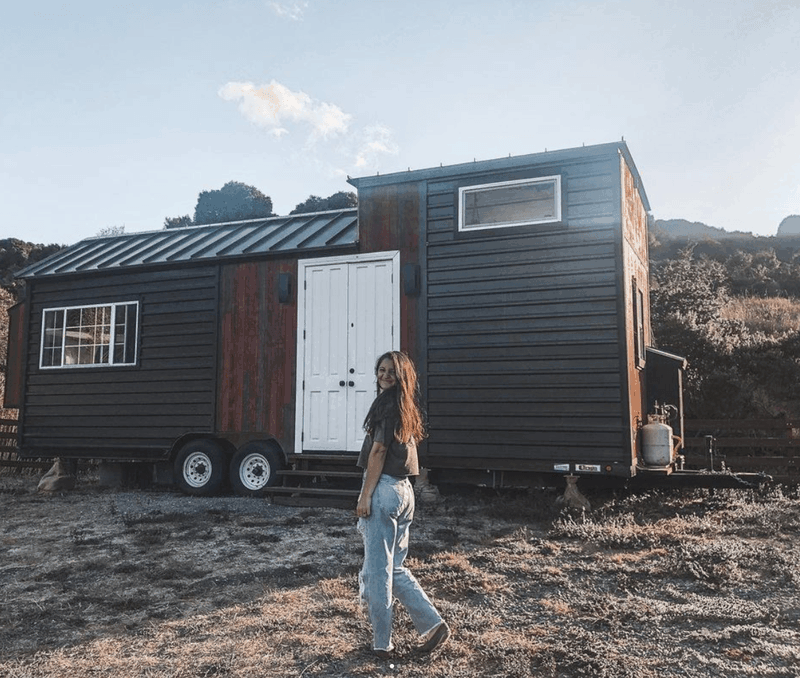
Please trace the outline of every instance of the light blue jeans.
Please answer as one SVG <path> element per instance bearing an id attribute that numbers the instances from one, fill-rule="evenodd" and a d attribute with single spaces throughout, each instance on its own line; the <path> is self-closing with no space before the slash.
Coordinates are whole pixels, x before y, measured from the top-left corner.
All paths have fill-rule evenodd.
<path id="1" fill-rule="evenodd" d="M 415 505 L 413 489 L 409 480 L 382 474 L 372 497 L 370 517 L 358 519 L 358 529 L 364 540 L 364 563 L 359 576 L 360 597 L 367 609 L 373 629 L 373 650 L 392 650 L 392 618 L 393 598 L 397 598 L 407 610 L 416 630 L 424 636 L 442 622 L 442 618 L 413 575 L 403 564 L 408 552 L 409 529 L 413 519 Z"/>

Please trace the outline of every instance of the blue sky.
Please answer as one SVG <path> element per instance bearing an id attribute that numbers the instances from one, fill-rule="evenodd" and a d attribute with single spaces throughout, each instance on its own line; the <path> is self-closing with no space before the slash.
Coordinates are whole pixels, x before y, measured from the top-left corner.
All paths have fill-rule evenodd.
<path id="1" fill-rule="evenodd" d="M 193 213 L 198 193 L 234 180 L 254 185 L 272 198 L 276 213 L 285 214 L 311 194 L 323 196 L 351 188 L 344 177 L 412 169 L 614 141 L 625 137 L 639 169 L 656 219 L 679 218 L 771 236 L 784 216 L 800 213 L 800 2 L 796 0 L 742 0 L 492 1 L 227 0 L 110 2 L 33 0 L 4 11 L 0 32 L 0 237 L 70 244 L 114 225 L 129 232 L 162 228 L 165 217 Z"/>

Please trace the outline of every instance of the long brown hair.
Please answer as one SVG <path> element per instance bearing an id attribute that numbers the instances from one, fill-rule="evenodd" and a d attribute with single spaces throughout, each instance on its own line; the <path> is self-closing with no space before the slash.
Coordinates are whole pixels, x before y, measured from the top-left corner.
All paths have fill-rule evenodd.
<path id="1" fill-rule="evenodd" d="M 372 404 L 364 422 L 364 429 L 372 433 L 377 422 L 386 418 L 397 419 L 397 427 L 395 431 L 395 437 L 398 442 L 406 443 L 412 440 L 417 442 L 427 437 L 420 399 L 419 387 L 415 365 L 405 352 L 391 351 L 382 355 L 377 359 L 375 369 L 376 378 L 381 363 L 387 359 L 392 360 L 395 369 L 396 385 L 382 393 L 376 382 L 377 397 Z"/>

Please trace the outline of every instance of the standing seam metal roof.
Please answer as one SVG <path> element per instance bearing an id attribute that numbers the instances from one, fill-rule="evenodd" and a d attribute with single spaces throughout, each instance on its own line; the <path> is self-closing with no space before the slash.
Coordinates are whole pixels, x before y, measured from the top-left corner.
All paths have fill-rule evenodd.
<path id="1" fill-rule="evenodd" d="M 85 239 L 54 254 L 49 257 L 18 272 L 16 278 L 26 278 L 148 265 L 152 265 L 279 253 L 285 253 L 351 247 L 357 243 L 358 233 L 357 208 L 189 227 Z"/>

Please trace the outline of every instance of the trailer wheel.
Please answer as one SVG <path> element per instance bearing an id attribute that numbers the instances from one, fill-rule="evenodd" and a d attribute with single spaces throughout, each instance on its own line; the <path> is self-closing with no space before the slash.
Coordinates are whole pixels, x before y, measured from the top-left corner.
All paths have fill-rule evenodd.
<path id="1" fill-rule="evenodd" d="M 205 439 L 199 439 L 187 443 L 179 452 L 175 460 L 174 472 L 181 490 L 190 495 L 203 496 L 215 495 L 221 488 L 225 479 L 226 456 L 222 447 L 215 440 Z"/>
<path id="2" fill-rule="evenodd" d="M 242 446 L 233 456 L 230 466 L 230 483 L 236 493 L 243 496 L 265 496 L 268 487 L 274 486 L 279 480 L 277 473 L 283 466 L 281 455 L 277 449 L 267 443 L 257 442 L 249 442 Z"/>

